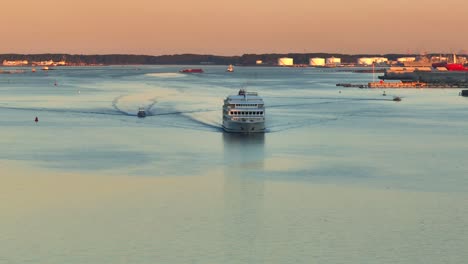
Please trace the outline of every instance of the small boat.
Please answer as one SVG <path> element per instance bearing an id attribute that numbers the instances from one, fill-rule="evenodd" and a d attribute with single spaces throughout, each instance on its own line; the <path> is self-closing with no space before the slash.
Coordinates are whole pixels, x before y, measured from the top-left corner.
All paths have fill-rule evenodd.
<path id="1" fill-rule="evenodd" d="M 394 101 L 398 102 L 402 100 L 401 97 L 396 96 L 393 98 L 393 102 Z"/>
<path id="2" fill-rule="evenodd" d="M 47 66 L 45 66 L 41 69 L 44 71 L 48 71 L 49 69 L 49 67 Z"/>
<path id="3" fill-rule="evenodd" d="M 193 68 L 195 69 L 189 68 L 191 69 L 183 69 L 178 72 L 183 73 L 202 73 L 204 72 L 203 69 L 197 68 Z"/>
<path id="4" fill-rule="evenodd" d="M 146 112 L 144 108 L 140 107 L 138 112 L 137 115 L 139 118 L 143 118 L 146 117 Z"/>
<path id="5" fill-rule="evenodd" d="M 232 63 L 231 66 L 230 64 L 226 70 L 226 72 L 234 72 L 234 69 Z"/>

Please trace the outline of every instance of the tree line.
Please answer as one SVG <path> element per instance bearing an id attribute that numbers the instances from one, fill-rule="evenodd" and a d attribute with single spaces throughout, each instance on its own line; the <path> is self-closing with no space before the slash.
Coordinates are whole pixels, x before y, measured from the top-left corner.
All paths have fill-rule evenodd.
<path id="1" fill-rule="evenodd" d="M 391 60 L 396 60 L 397 57 L 419 56 L 414 54 L 353 54 L 355 55 L 332 53 L 279 53 L 277 54 L 245 54 L 241 56 L 223 56 L 211 55 L 189 54 L 163 55 L 159 56 L 143 55 L 116 54 L 98 55 L 55 54 L 0 54 L 0 63 L 4 60 L 28 60 L 29 62 L 36 61 L 45 61 L 52 60 L 56 62 L 64 60 L 68 63 L 77 64 L 127 65 L 197 65 L 202 64 L 225 65 L 233 64 L 234 65 L 255 65 L 257 60 L 261 60 L 264 65 L 276 65 L 278 58 L 285 57 L 293 58 L 295 64 L 308 64 L 310 58 L 317 57 L 325 58 L 334 57 L 341 58 L 342 63 L 355 63 L 358 58 L 363 57 L 385 57 Z"/>

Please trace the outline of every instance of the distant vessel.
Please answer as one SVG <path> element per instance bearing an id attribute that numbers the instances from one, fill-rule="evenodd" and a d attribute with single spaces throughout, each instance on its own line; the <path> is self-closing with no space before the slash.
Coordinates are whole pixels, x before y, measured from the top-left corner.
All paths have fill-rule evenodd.
<path id="1" fill-rule="evenodd" d="M 451 64 L 446 64 L 446 66 L 444 67 L 446 67 L 448 71 L 468 71 L 468 67 L 466 67 L 462 64 L 457 63 L 453 63 Z"/>
<path id="2" fill-rule="evenodd" d="M 146 117 L 146 112 L 144 108 L 140 107 L 138 112 L 137 115 L 139 118 L 143 118 Z"/>
<path id="3" fill-rule="evenodd" d="M 265 132 L 265 111 L 263 99 L 255 92 L 247 92 L 242 88 L 237 95 L 230 95 L 224 100 L 223 111 L 223 128 L 225 132 L 246 133 L 254 133 Z"/>
<path id="4" fill-rule="evenodd" d="M 450 63 L 446 61 L 435 63 L 432 64 L 432 67 L 437 69 L 438 68 L 445 68 L 449 71 L 468 71 L 468 67 L 461 63 L 458 63 L 456 54 L 453 54 L 453 59 Z"/>
<path id="5" fill-rule="evenodd" d="M 178 72 L 183 73 L 202 73 L 204 72 L 203 69 L 197 68 L 193 69 L 189 68 L 191 69 L 183 69 Z"/>
<path id="6" fill-rule="evenodd" d="M 226 72 L 233 72 L 234 70 L 232 63 L 231 66 L 230 64 L 226 70 Z"/>

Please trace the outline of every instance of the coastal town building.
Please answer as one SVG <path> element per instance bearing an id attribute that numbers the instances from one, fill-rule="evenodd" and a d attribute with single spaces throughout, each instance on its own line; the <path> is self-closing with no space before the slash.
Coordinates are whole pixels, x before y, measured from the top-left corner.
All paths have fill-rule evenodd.
<path id="1" fill-rule="evenodd" d="M 68 65 L 66 61 L 62 60 L 63 61 L 56 62 L 52 60 L 48 60 L 46 61 L 33 61 L 32 64 L 34 66 L 64 66 Z"/>
<path id="2" fill-rule="evenodd" d="M 26 60 L 17 60 L 13 61 L 5 60 L 3 62 L 3 66 L 21 66 L 28 65 L 28 61 Z"/>
<path id="3" fill-rule="evenodd" d="M 49 60 L 47 61 L 33 61 L 32 63 L 33 65 L 42 66 L 51 66 L 55 63 L 54 62 L 53 60 Z"/>

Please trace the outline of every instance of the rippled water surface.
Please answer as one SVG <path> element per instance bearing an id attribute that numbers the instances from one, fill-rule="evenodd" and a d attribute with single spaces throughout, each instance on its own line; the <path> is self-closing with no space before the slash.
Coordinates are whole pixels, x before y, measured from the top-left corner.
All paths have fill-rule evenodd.
<path id="1" fill-rule="evenodd" d="M 225 67 L 206 66 L 203 74 L 178 74 L 179 66 L 114 66 L 110 67 L 62 68 L 45 72 L 0 75 L 0 263 L 466 263 L 468 256 L 468 168 L 465 164 L 468 157 L 468 99 L 458 96 L 459 90 L 446 89 L 406 90 L 378 90 L 335 87 L 336 82 L 364 83 L 372 80 L 372 75 L 332 69 L 247 67 L 236 67 L 234 73 L 225 73 Z M 221 107 L 224 98 L 242 88 L 260 93 L 266 104 L 268 133 L 247 135 L 226 134 L 221 131 Z M 149 115 L 142 119 L 135 117 L 139 107 L 145 107 Z M 393 96 L 402 96 L 402 102 L 392 102 Z"/>

